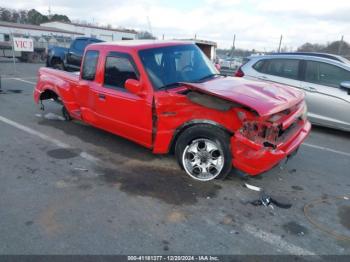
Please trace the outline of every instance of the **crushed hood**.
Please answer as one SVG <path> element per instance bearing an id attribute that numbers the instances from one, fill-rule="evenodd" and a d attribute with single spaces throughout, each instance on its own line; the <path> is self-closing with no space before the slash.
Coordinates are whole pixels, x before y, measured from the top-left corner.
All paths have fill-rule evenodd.
<path id="1" fill-rule="evenodd" d="M 226 77 L 224 78 L 218 78 L 201 83 L 184 83 L 189 89 L 211 95 L 218 97 L 222 99 L 241 104 L 254 110 L 261 116 L 268 116 L 277 113 L 294 106 L 304 99 L 304 93 L 294 88 L 274 83 L 262 82 L 247 80 L 242 78 Z"/>

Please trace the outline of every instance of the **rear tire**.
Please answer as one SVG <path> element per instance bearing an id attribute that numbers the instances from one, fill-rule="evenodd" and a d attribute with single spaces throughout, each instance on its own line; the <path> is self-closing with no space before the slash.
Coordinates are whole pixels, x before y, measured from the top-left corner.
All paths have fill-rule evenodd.
<path id="1" fill-rule="evenodd" d="M 70 115 L 68 111 L 64 105 L 62 108 L 62 114 L 66 121 L 71 121 L 73 119 Z"/>
<path id="2" fill-rule="evenodd" d="M 208 181 L 219 178 L 224 179 L 230 172 L 232 168 L 232 158 L 230 146 L 230 134 L 219 128 L 211 125 L 199 124 L 185 130 L 176 141 L 175 152 L 176 157 L 179 164 L 186 172 L 189 176 L 196 180 L 203 181 Z"/>

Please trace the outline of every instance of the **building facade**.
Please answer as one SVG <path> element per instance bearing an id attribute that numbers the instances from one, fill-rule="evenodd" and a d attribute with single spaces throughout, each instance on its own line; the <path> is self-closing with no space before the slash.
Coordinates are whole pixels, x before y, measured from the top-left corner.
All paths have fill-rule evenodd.
<path id="1" fill-rule="evenodd" d="M 64 47 L 68 47 L 73 39 L 79 36 L 83 36 L 82 33 L 49 27 L 33 25 L 25 24 L 13 23 L 0 21 L 0 56 L 7 57 L 13 56 L 12 48 L 13 46 L 13 37 L 18 37 L 29 38 L 33 39 L 34 47 L 35 51 L 39 51 L 43 54 L 49 45 L 56 45 Z M 13 54 L 17 57 L 21 56 L 21 52 L 16 52 Z"/>
<path id="2" fill-rule="evenodd" d="M 178 39 L 181 40 L 186 41 L 193 42 L 200 48 L 209 59 L 213 61 L 216 59 L 216 55 L 217 43 L 212 41 L 197 39 L 198 38 L 194 38 L 190 39 Z"/>
<path id="3" fill-rule="evenodd" d="M 55 22 L 47 22 L 40 25 L 42 26 L 49 27 L 58 29 L 63 30 L 82 33 L 84 36 L 96 38 L 106 41 L 131 40 L 136 40 L 137 32 L 133 30 L 119 29 L 115 29 L 96 26 L 79 24 L 77 23 Z"/>

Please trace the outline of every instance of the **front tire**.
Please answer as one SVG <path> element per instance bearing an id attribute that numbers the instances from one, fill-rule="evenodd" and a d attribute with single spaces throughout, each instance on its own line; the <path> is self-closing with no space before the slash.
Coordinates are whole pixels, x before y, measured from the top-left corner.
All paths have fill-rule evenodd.
<path id="1" fill-rule="evenodd" d="M 232 157 L 230 147 L 230 137 L 228 133 L 217 127 L 204 124 L 200 124 L 188 128 L 181 134 L 176 143 L 175 148 L 175 155 L 180 165 L 191 178 L 204 182 L 219 178 L 223 179 L 229 174 L 232 168 Z"/>

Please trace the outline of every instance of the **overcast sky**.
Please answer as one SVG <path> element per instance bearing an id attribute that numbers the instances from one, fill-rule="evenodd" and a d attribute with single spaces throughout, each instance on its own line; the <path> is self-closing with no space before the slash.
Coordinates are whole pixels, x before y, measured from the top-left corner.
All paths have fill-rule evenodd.
<path id="1" fill-rule="evenodd" d="M 35 0 L 27 1 L 21 0 L 9 1 L 0 0 L 0 6 L 18 9 L 27 9 L 34 8 L 45 14 L 49 13 L 48 8 L 50 1 L 52 13 L 66 14 L 73 20 L 84 20 L 88 22 L 96 22 L 102 25 L 110 24 L 115 27 L 124 27 L 139 30 L 150 30 L 160 39 L 164 33 L 166 39 L 177 38 L 193 38 L 196 33 L 197 38 L 216 41 L 221 48 L 229 48 L 232 44 L 233 35 L 236 34 L 236 47 L 240 48 L 264 50 L 268 51 L 278 48 L 280 34 L 284 37 L 283 46 L 290 48 L 295 48 L 306 42 L 323 43 L 340 39 L 342 34 L 350 43 L 350 0 L 295 0 L 291 1 L 275 0 L 177 0 L 170 1 L 162 0 L 104 0 L 99 2 L 95 0 Z"/>

